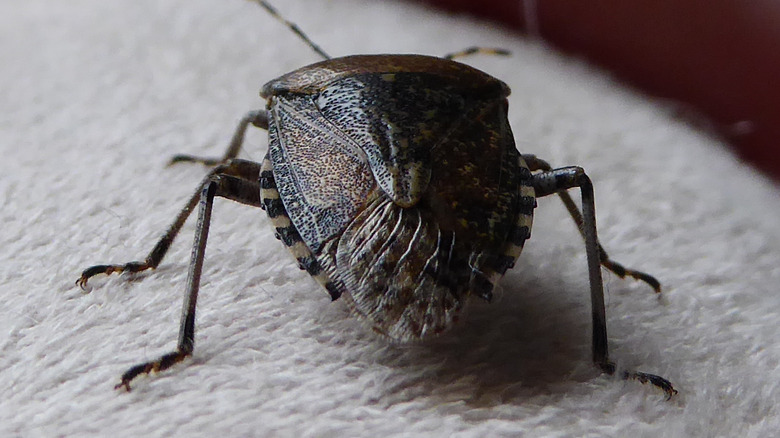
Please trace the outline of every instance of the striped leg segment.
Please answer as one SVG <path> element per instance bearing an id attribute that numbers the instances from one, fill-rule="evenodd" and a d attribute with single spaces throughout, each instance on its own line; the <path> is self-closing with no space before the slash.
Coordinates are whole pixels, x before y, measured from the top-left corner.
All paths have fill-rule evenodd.
<path id="1" fill-rule="evenodd" d="M 651 286 L 657 294 L 661 292 L 661 286 L 659 281 L 651 275 L 640 271 L 626 268 L 621 264 L 610 259 L 610 258 L 599 242 L 598 247 L 601 265 L 621 278 L 630 277 L 644 282 Z M 574 201 L 566 191 L 559 190 L 555 192 L 545 193 L 537 193 L 537 197 L 540 197 L 555 193 L 559 196 L 584 238 L 584 222 L 582 214 Z M 551 166 L 545 161 L 540 159 L 533 155 L 525 154 L 523 157 L 531 171 L 540 170 L 546 172 L 553 170 Z"/>
<path id="2" fill-rule="evenodd" d="M 547 171 L 534 175 L 534 186 L 537 196 L 543 196 L 554 193 L 559 193 L 570 188 L 579 187 L 582 195 L 582 209 L 581 230 L 585 239 L 591 295 L 592 309 L 592 327 L 593 331 L 592 348 L 594 362 L 607 374 L 614 374 L 616 370 L 615 364 L 608 359 L 608 344 L 603 287 L 600 266 L 602 262 L 597 235 L 595 212 L 595 202 L 592 182 L 581 167 L 567 167 Z M 662 389 L 669 398 L 677 392 L 669 381 L 659 376 L 640 372 L 629 371 L 621 374 L 621 378 L 636 380 L 642 383 L 650 383 Z"/>

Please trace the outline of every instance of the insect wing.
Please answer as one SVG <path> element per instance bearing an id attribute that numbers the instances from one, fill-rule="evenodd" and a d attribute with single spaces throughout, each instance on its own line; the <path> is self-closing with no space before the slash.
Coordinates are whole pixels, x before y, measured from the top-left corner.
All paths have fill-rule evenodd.
<path id="1" fill-rule="evenodd" d="M 307 246 L 318 256 L 322 253 L 323 245 L 337 236 L 355 216 L 375 185 L 364 155 L 352 142 L 332 126 L 315 107 L 309 96 L 274 96 L 271 105 L 271 120 L 269 124 L 269 151 L 280 196 L 289 217 Z"/>

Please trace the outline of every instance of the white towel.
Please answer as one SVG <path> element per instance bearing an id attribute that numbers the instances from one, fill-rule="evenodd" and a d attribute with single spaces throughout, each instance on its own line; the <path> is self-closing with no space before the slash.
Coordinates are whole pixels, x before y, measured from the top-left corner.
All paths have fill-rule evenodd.
<path id="1" fill-rule="evenodd" d="M 510 118 L 520 151 L 541 156 L 557 166 L 581 165 L 594 180 L 601 242 L 615 260 L 658 276 L 665 288 L 659 299 L 647 285 L 605 274 L 611 357 L 623 366 L 669 377 L 681 393 L 668 402 L 656 388 L 600 375 L 590 361 L 590 309 L 584 247 L 574 225 L 557 199 L 540 199 L 532 237 L 516 266 L 502 281 L 502 298 L 491 304 L 477 302 L 458 329 L 432 345 L 399 348 L 374 335 L 304 273 L 274 236 L 265 212 L 222 200 L 216 201 L 199 303 L 194 357 L 168 372 L 135 381 L 132 393 L 112 390 L 126 367 L 174 349 L 194 225 L 189 222 L 157 271 L 134 276 L 95 277 L 85 295 L 73 284 L 82 269 L 93 264 L 143 259 L 197 185 L 206 169 L 187 165 L 164 167 L 174 152 L 216 156 L 224 150 L 237 121 L 246 111 L 266 105 L 256 94 L 265 81 L 320 59 L 291 32 L 256 5 L 240 0 L 79 0 L 0 2 L 0 387 L 0 436 L 259 436 L 635 436 L 773 436 L 780 428 L 780 323 L 780 204 L 777 187 L 735 158 L 719 139 L 676 118 L 670 105 L 643 95 L 586 63 L 476 20 L 397 1 L 276 1 L 277 8 L 333 56 L 361 53 L 416 53 L 440 55 L 474 45 L 509 48 L 512 57 L 473 56 L 462 60 L 505 81 L 511 87 Z M 261 161 L 266 149 L 266 133 L 253 129 L 242 156 Z"/>

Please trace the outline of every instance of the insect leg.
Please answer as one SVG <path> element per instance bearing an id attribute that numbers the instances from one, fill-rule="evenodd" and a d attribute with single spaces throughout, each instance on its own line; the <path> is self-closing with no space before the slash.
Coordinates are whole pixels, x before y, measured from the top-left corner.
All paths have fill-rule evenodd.
<path id="1" fill-rule="evenodd" d="M 600 266 L 600 254 L 597 233 L 595 211 L 595 200 L 592 182 L 581 167 L 566 167 L 547 171 L 534 175 L 533 182 L 536 193 L 539 197 L 576 187 L 580 188 L 582 199 L 582 221 L 581 230 L 585 239 L 592 307 L 592 350 L 594 362 L 607 374 L 614 374 L 616 370 L 616 365 L 608 359 L 608 344 L 603 287 Z M 621 378 L 636 380 L 645 383 L 649 382 L 663 390 L 669 398 L 677 392 L 669 381 L 659 376 L 635 371 L 625 371 L 621 373 Z"/>
<path id="2" fill-rule="evenodd" d="M 83 290 L 86 286 L 88 281 L 94 275 L 126 272 L 135 273 L 150 269 L 155 269 L 162 260 L 187 219 L 201 198 L 201 191 L 197 190 L 190 198 L 166 232 L 143 261 L 134 261 L 122 264 L 100 265 L 93 266 L 84 270 L 76 282 Z M 204 179 L 204 183 L 218 174 L 237 177 L 249 184 L 250 180 L 256 186 L 259 175 L 259 164 L 249 161 L 236 159 L 216 168 Z M 259 184 L 256 191 L 259 197 Z M 259 198 L 257 204 L 250 204 L 259 207 Z"/>
<path id="3" fill-rule="evenodd" d="M 244 115 L 235 130 L 228 148 L 224 153 L 222 158 L 207 158 L 194 156 L 186 154 L 178 154 L 172 157 L 168 163 L 169 166 L 181 162 L 188 162 L 199 163 L 208 166 L 214 166 L 221 163 L 225 163 L 237 157 L 243 143 L 246 131 L 249 125 L 268 130 L 268 112 L 265 110 L 253 110 Z"/>
<path id="4" fill-rule="evenodd" d="M 167 369 L 191 355 L 194 348 L 195 312 L 214 198 L 218 196 L 253 206 L 260 206 L 260 192 L 258 179 L 260 168 L 260 164 L 242 160 L 235 160 L 215 168 L 203 182 L 199 191 L 199 213 L 188 276 L 182 312 L 178 343 L 175 351 L 166 354 L 155 360 L 136 365 L 127 370 L 121 377 L 121 382 L 115 387 L 130 390 L 130 382 L 137 376 Z"/>
<path id="5" fill-rule="evenodd" d="M 657 293 L 661 293 L 661 286 L 659 281 L 654 277 L 649 274 L 636 270 L 626 268 L 621 264 L 610 259 L 610 258 L 599 242 L 598 247 L 601 265 L 621 278 L 628 276 L 646 283 L 652 287 Z M 576 204 L 571 197 L 566 191 L 559 190 L 557 193 L 580 231 L 584 239 L 585 236 L 583 225 L 583 216 Z M 524 154 L 523 158 L 531 171 L 535 171 L 539 170 L 547 172 L 552 170 L 552 167 L 545 161 L 529 154 Z M 541 194 L 537 193 L 537 197 L 544 196 L 550 193 Z"/>
<path id="6" fill-rule="evenodd" d="M 149 269 L 155 269 L 159 264 L 167 252 L 170 246 L 192 211 L 197 204 L 200 197 L 200 190 L 191 197 L 186 205 L 180 212 L 173 223 L 151 251 L 143 261 L 134 261 L 123 264 L 99 265 L 92 266 L 84 270 L 79 278 L 75 283 L 85 290 L 88 280 L 92 277 L 101 274 L 108 274 L 125 272 L 134 273 L 140 272 Z"/>

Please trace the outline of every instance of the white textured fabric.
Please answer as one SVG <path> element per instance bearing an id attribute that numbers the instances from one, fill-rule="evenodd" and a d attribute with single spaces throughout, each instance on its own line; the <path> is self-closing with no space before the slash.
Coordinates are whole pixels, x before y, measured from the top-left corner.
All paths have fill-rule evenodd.
<path id="1" fill-rule="evenodd" d="M 581 164 L 595 181 L 600 238 L 614 259 L 656 275 L 666 287 L 660 300 L 646 285 L 605 274 L 612 358 L 625 366 L 667 376 L 681 392 L 669 402 L 654 388 L 599 375 L 590 362 L 590 311 L 583 244 L 558 199 L 540 199 L 533 234 L 516 268 L 502 280 L 503 296 L 494 304 L 476 303 L 457 331 L 431 345 L 405 347 L 390 345 L 370 332 L 301 271 L 274 236 L 264 212 L 221 200 L 216 202 L 199 303 L 195 357 L 167 373 L 135 381 L 131 394 L 111 389 L 125 368 L 174 348 L 194 225 L 189 223 L 156 273 L 94 278 L 86 295 L 73 284 L 82 269 L 96 263 L 123 262 L 144 257 L 206 171 L 197 166 L 164 167 L 172 153 L 219 155 L 243 112 L 265 105 L 256 94 L 264 82 L 319 58 L 258 6 L 239 0 L 77 0 L 67 1 L 0 1 L 0 367 L 0 436 L 476 436 L 755 436 L 774 436 L 780 428 L 780 324 L 780 239 L 778 190 L 749 167 L 740 164 L 719 140 L 676 119 L 671 110 L 587 65 L 478 22 L 395 1 L 280 1 L 276 6 L 333 56 L 357 53 L 407 53 L 442 54 L 473 45 L 506 47 L 512 57 L 477 56 L 463 60 L 507 82 L 511 86 L 510 117 L 520 151 L 537 154 L 557 166 Z M 266 150 L 264 133 L 256 130 L 248 137 L 244 156 L 260 161 Z"/>

